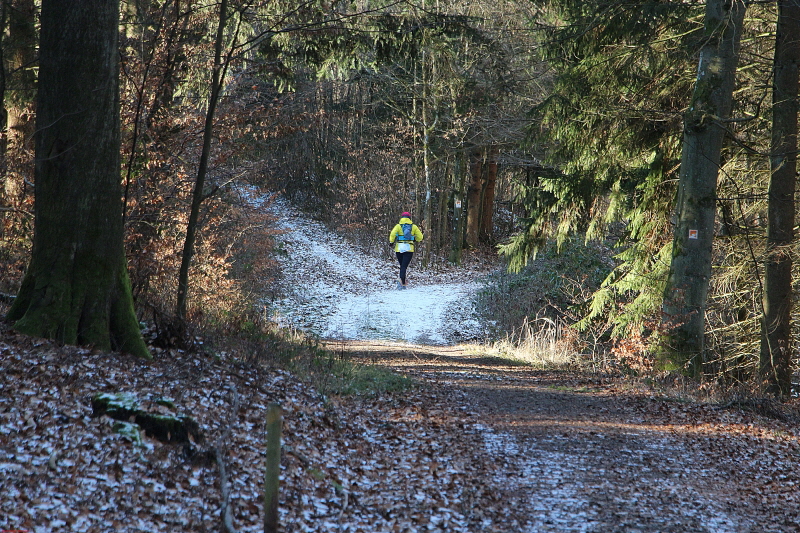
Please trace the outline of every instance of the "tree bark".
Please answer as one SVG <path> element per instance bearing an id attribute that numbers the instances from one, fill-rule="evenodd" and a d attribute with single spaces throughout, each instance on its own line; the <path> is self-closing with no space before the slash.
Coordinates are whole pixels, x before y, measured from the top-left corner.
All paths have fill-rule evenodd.
<path id="1" fill-rule="evenodd" d="M 792 260 L 790 246 L 794 239 L 795 209 L 795 184 L 797 165 L 798 98 L 798 62 L 800 58 L 800 0 L 779 0 L 773 80 L 773 118 L 771 146 L 771 173 L 768 196 L 768 221 L 763 302 L 762 334 L 760 353 L 760 371 L 769 391 L 779 397 L 788 397 L 791 391 L 792 358 L 793 350 L 791 319 L 791 311 L 793 299 L 792 282 Z"/>
<path id="2" fill-rule="evenodd" d="M 498 162 L 499 150 L 497 146 L 490 146 L 487 152 L 486 171 L 486 177 L 481 200 L 482 204 L 481 213 L 480 234 L 482 241 L 490 243 L 494 235 L 493 228 L 493 223 L 494 203 L 498 170 Z"/>
<path id="3" fill-rule="evenodd" d="M 14 0 L 6 2 L 8 34 L 3 43 L 3 55 L 8 64 L 10 74 L 6 80 L 7 90 L 13 90 L 7 102 L 7 121 L 9 149 L 13 150 L 23 146 L 33 135 L 32 105 L 36 92 L 35 62 L 37 58 L 36 7 L 34 0 Z"/>
<path id="4" fill-rule="evenodd" d="M 463 208 L 465 172 L 464 156 L 463 152 L 457 152 L 455 162 L 453 168 L 453 229 L 451 250 L 449 260 L 453 264 L 460 265 L 464 239 L 464 208 Z"/>
<path id="5" fill-rule="evenodd" d="M 4 203 L 11 206 L 18 206 L 23 196 L 25 177 L 21 171 L 19 162 L 28 158 L 21 156 L 29 149 L 34 130 L 34 125 L 32 120 L 36 87 L 35 64 L 37 57 L 38 36 L 36 31 L 37 19 L 37 9 L 34 0 L 0 0 L 2 2 L 3 34 L 0 47 L 2 98 L 0 109 L 0 175 L 3 179 L 1 192 L 5 194 Z"/>
<path id="6" fill-rule="evenodd" d="M 6 108 L 6 78 L 5 39 L 7 15 L 7 1 L 0 0 L 0 177 L 6 178 L 7 137 L 8 112 Z M 3 195 L 0 195 L 1 200 Z"/>
<path id="7" fill-rule="evenodd" d="M 35 171 L 35 228 L 32 257 L 18 296 L 8 315 L 17 330 L 26 334 L 53 339 L 70 344 L 85 344 L 132 353 L 142 357 L 150 357 L 136 320 L 124 251 L 120 171 L 120 137 L 118 79 L 118 37 L 119 3 L 107 0 L 87 0 L 75 3 L 56 0 L 43 0 L 42 5 Z"/>
<path id="8" fill-rule="evenodd" d="M 725 130 L 724 122 L 730 115 L 741 31 L 745 10 L 743 0 L 708 0 L 705 15 L 706 40 L 700 54 L 697 78 L 690 106 L 685 116 L 681 167 L 676 209 L 676 221 L 670 270 L 664 295 L 663 312 L 664 327 L 669 331 L 666 339 L 669 349 L 679 364 L 687 364 L 690 375 L 699 376 L 702 370 L 704 346 L 704 329 L 709 281 L 712 273 L 712 254 L 714 223 L 716 208 L 716 188 Z"/>
<path id="9" fill-rule="evenodd" d="M 475 247 L 478 245 L 480 222 L 481 198 L 481 192 L 484 168 L 484 162 L 483 151 L 477 148 L 470 153 L 470 177 L 467 189 L 467 209 L 466 232 L 466 242 L 469 247 Z"/>

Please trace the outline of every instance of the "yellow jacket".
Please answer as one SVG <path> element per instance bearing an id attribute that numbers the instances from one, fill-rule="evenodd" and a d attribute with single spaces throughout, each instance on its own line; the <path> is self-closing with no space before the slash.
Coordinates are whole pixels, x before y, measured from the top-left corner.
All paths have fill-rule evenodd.
<path id="1" fill-rule="evenodd" d="M 411 219 L 407 217 L 402 217 L 397 225 L 390 231 L 389 240 L 390 244 L 394 244 L 396 252 L 408 251 L 413 252 L 415 251 L 415 244 L 423 240 L 423 234 L 416 224 L 413 224 Z M 415 240 L 411 241 L 406 241 L 397 238 L 402 237 L 403 233 L 402 224 L 412 224 L 412 234 Z M 410 250 L 402 250 L 401 248 L 405 242 L 408 242 Z"/>

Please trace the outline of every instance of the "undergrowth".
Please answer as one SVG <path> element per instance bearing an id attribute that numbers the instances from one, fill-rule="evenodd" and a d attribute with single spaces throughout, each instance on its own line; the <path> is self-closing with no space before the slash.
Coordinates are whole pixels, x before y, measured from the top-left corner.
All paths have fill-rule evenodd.
<path id="1" fill-rule="evenodd" d="M 203 350 L 214 356 L 236 359 L 247 365 L 256 365 L 284 369 L 311 383 L 322 396 L 350 395 L 372 395 L 388 392 L 402 391 L 413 385 L 412 380 L 386 369 L 352 361 L 344 350 L 331 349 L 323 345 L 319 338 L 294 328 L 280 326 L 263 312 L 259 313 L 242 308 L 238 313 L 230 313 L 224 323 L 218 322 L 200 326 L 204 341 Z"/>
<path id="2" fill-rule="evenodd" d="M 591 327 L 579 332 L 573 325 L 585 316 L 592 295 L 613 268 L 610 252 L 599 244 L 568 241 L 558 250 L 553 243 L 543 249 L 537 258 L 517 273 L 504 270 L 492 274 L 484 280 L 484 286 L 477 296 L 477 310 L 490 327 L 490 341 L 484 349 L 489 353 L 499 354 L 538 366 L 559 367 L 590 363 L 595 366 L 601 365 L 605 357 L 598 355 L 607 352 L 600 341 L 607 334 L 602 326 Z"/>
<path id="3" fill-rule="evenodd" d="M 562 322 L 543 317 L 531 320 L 524 319 L 522 326 L 502 339 L 485 345 L 481 348 L 481 352 L 489 356 L 496 356 L 540 368 L 560 368 L 580 366 L 585 366 L 585 360 L 579 352 L 576 331 Z"/>

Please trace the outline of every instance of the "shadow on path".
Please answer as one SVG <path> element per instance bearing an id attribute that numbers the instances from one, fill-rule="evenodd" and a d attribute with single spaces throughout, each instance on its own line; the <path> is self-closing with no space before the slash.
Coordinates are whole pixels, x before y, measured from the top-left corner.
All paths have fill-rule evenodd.
<path id="1" fill-rule="evenodd" d="M 359 341 L 327 345 L 353 360 L 385 366 L 434 387 L 444 387 L 460 392 L 469 410 L 477 414 L 482 423 L 489 461 L 499 462 L 495 483 L 515 512 L 520 512 L 520 532 L 562 532 L 723 533 L 800 531 L 795 521 L 799 515 L 796 501 L 776 518 L 775 514 L 782 504 L 752 501 L 752 485 L 760 482 L 758 469 L 742 468 L 752 466 L 752 441 L 737 442 L 723 430 L 707 431 L 711 423 L 685 418 L 684 405 L 639 391 L 623 379 L 577 371 L 548 371 L 512 364 L 501 358 L 468 354 L 462 347 L 438 347 Z"/>

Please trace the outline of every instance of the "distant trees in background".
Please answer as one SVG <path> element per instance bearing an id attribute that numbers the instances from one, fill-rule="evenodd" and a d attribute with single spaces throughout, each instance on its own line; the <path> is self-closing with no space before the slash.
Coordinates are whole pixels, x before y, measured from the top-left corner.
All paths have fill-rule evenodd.
<path id="1" fill-rule="evenodd" d="M 230 0 L 227 6 L 204 0 L 156 0 L 120 3 L 121 150 L 123 217 L 133 293 L 142 315 L 165 321 L 174 313 L 193 318 L 232 311 L 225 307 L 241 298 L 229 297 L 270 281 L 269 221 L 247 197 L 254 189 L 281 192 L 368 246 L 384 240 L 387 227 L 402 210 L 411 209 L 428 236 L 423 261 L 459 260 L 464 244 L 493 243 L 495 196 L 508 200 L 511 182 L 501 173 L 503 152 L 517 152 L 508 169 L 525 166 L 517 147 L 523 134 L 525 104 L 514 95 L 530 93 L 537 83 L 535 53 L 524 28 L 512 27 L 528 16 L 514 4 L 425 6 L 412 3 L 326 4 Z M 4 145 L 2 261 L 9 267 L 0 291 L 15 293 L 29 254 L 32 232 L 32 138 L 33 100 L 36 90 L 37 3 L 21 0 L 2 2 L 4 23 L 3 116 L 15 117 L 3 133 Z M 190 269 L 177 277 L 180 265 L 193 255 Z M 219 101 L 215 113 L 208 113 L 209 103 Z M 255 239 L 265 245 L 248 249 Z M 457 227 L 456 210 L 464 223 Z"/>
<path id="2" fill-rule="evenodd" d="M 196 228 L 187 275 L 186 318 L 234 324 L 273 276 L 269 220 L 250 195 L 277 190 L 367 248 L 376 250 L 400 212 L 410 209 L 427 234 L 422 261 L 460 263 L 465 250 L 499 244 L 512 269 L 522 268 L 548 241 L 561 245 L 572 239 L 600 240 L 616 249 L 615 268 L 592 297 L 576 327 L 605 328 L 607 340 L 640 335 L 654 369 L 687 370 L 731 384 L 762 381 L 783 397 L 791 387 L 797 309 L 789 290 L 795 278 L 792 173 L 796 173 L 796 94 L 791 92 L 796 43 L 791 23 L 797 0 L 750 5 L 744 19 L 730 115 L 689 108 L 705 94 L 693 94 L 700 52 L 717 37 L 716 29 L 704 26 L 706 2 L 575 0 L 476 2 L 316 2 L 229 0 L 223 10 L 212 0 L 146 0 L 121 3 L 121 147 L 124 232 L 133 292 L 140 315 L 164 321 L 175 309 L 188 226 Z M 34 179 L 32 150 L 38 14 L 34 0 L 2 1 L 2 114 L 0 260 L 5 268 L 0 293 L 16 292 L 31 248 Z M 717 181 L 703 206 L 714 219 L 703 231 L 713 234 L 707 293 L 695 307 L 702 332 L 701 347 L 687 359 L 664 342 L 689 320 L 662 321 L 661 311 L 675 247 L 673 239 L 685 133 L 693 112 L 703 126 L 714 122 L 721 139 Z M 192 196 L 198 206 L 190 223 Z"/>
<path id="3" fill-rule="evenodd" d="M 296 88 L 295 99 L 303 97 L 297 136 L 289 136 L 278 150 L 286 164 L 277 161 L 273 172 L 288 195 L 301 204 L 328 199 L 330 219 L 370 236 L 375 228 L 385 229 L 403 210 L 411 210 L 426 231 L 428 245 L 423 253 L 436 259 L 459 258 L 462 247 L 494 242 L 495 190 L 505 202 L 510 199 L 510 176 L 523 170 L 532 160 L 520 156 L 519 144 L 524 135 L 526 100 L 539 98 L 543 63 L 537 59 L 533 36 L 518 22 L 530 16 L 515 2 L 464 5 L 458 2 L 425 8 L 411 3 L 394 5 L 382 11 L 350 14 L 335 10 L 327 15 L 333 23 L 303 32 L 277 33 L 261 46 L 277 75 Z M 466 225 L 456 228 L 456 220 L 466 216 Z M 505 162 L 506 173 L 498 175 L 497 168 Z M 314 79 L 322 72 L 325 82 Z M 516 154 L 502 161 L 502 154 Z"/>

